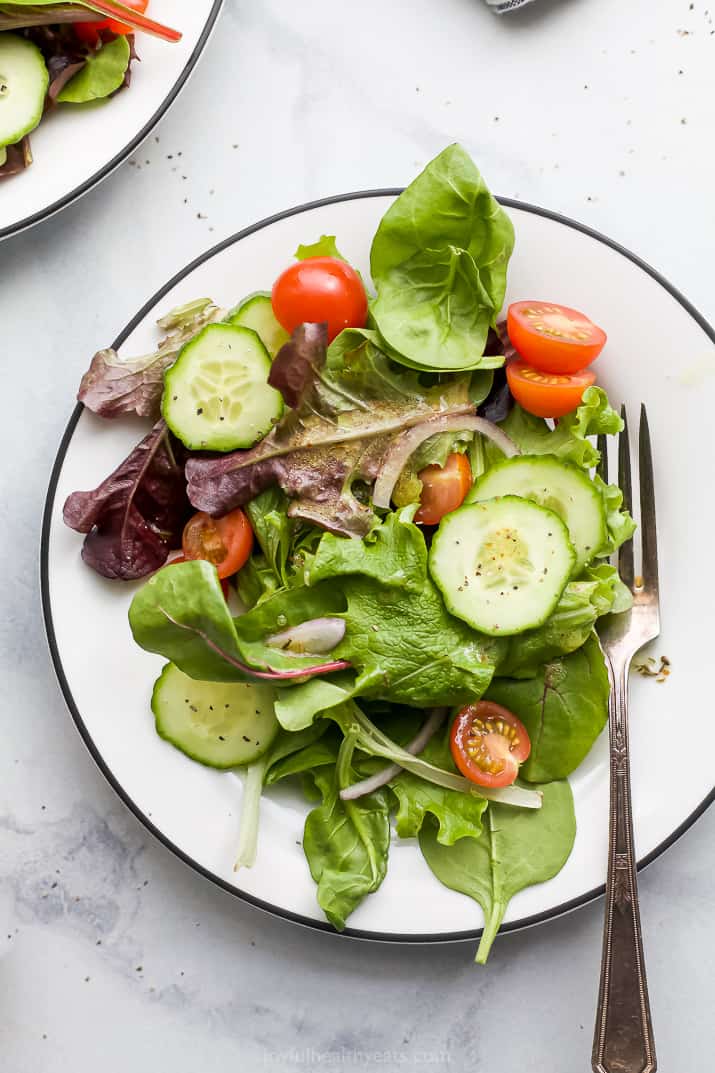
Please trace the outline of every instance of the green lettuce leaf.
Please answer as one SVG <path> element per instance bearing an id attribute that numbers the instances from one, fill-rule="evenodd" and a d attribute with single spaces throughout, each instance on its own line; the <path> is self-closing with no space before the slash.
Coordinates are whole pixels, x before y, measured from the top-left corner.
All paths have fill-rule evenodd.
<path id="1" fill-rule="evenodd" d="M 332 235 L 321 235 L 319 240 L 311 244 L 300 244 L 296 250 L 294 255 L 297 260 L 304 260 L 308 258 L 321 257 L 332 257 L 344 261 L 346 260 L 339 251 L 336 244 L 336 236 Z"/>
<path id="2" fill-rule="evenodd" d="M 606 563 L 600 563 L 585 569 L 578 579 L 568 583 L 554 612 L 542 626 L 509 639 L 508 647 L 499 664 L 498 672 L 500 676 L 527 678 L 539 674 L 545 664 L 557 657 L 576 651 L 587 641 L 598 618 L 608 613 L 626 610 L 631 604 L 631 595 L 619 578 L 616 569 Z"/>
<path id="3" fill-rule="evenodd" d="M 530 414 L 516 403 L 500 427 L 518 444 L 524 454 L 552 454 L 563 460 L 571 462 L 585 469 L 593 469 L 598 463 L 601 455 L 589 438 L 601 434 L 616 434 L 623 429 L 622 419 L 610 405 L 606 393 L 600 388 L 593 386 L 586 389 L 579 407 L 561 419 L 553 430 L 545 420 Z M 502 459 L 501 453 L 495 453 L 490 444 L 487 449 L 491 458 Z"/>
<path id="4" fill-rule="evenodd" d="M 372 535 L 372 542 L 346 541 L 327 533 L 321 540 L 315 562 L 307 571 L 309 582 L 344 578 L 341 588 L 347 603 L 345 637 L 331 655 L 349 661 L 358 671 L 353 693 L 418 707 L 458 704 L 482 695 L 490 680 L 503 642 L 481 636 L 448 613 L 428 573 L 426 548 L 422 531 L 409 520 L 410 510 L 390 515 Z"/>
<path id="5" fill-rule="evenodd" d="M 390 837 L 389 807 L 387 790 L 383 789 L 354 801 L 341 801 L 339 790 L 355 780 L 351 764 L 353 743 L 347 737 L 341 747 L 335 768 L 319 767 L 312 769 L 311 776 L 322 798 L 321 804 L 309 813 L 304 826 L 303 846 L 313 880 L 317 885 L 317 900 L 326 916 L 336 929 L 342 930 L 350 914 L 365 897 L 379 887 L 386 874 Z"/>
<path id="6" fill-rule="evenodd" d="M 609 403 L 606 393 L 599 387 L 589 387 L 584 393 L 581 405 L 573 412 L 560 419 L 553 430 L 545 420 L 528 413 L 516 404 L 500 426 L 516 442 L 523 454 L 550 454 L 588 470 L 598 465 L 600 453 L 590 438 L 600 434 L 615 435 L 623 429 L 623 421 Z M 597 474 L 591 478 L 602 497 L 608 532 L 608 541 L 597 553 L 603 556 L 609 555 L 634 534 L 636 526 L 629 513 L 622 510 L 622 494 L 616 485 L 604 483 Z M 484 448 L 490 465 L 502 459 L 501 453 L 492 444 L 487 443 Z"/>
<path id="7" fill-rule="evenodd" d="M 508 216 L 488 190 L 477 168 L 460 145 L 452 145 L 438 155 L 395 201 L 379 224 L 371 249 L 371 273 L 378 294 L 371 305 L 371 318 L 393 356 L 409 365 L 435 370 L 489 369 L 503 364 L 503 358 L 483 355 L 488 333 L 502 304 L 506 285 L 506 267 L 514 245 L 514 230 Z"/>
<path id="8" fill-rule="evenodd" d="M 57 96 L 57 101 L 64 103 L 82 103 L 108 97 L 122 86 L 130 60 L 130 47 L 126 36 L 121 35 L 103 45 L 99 50 L 88 55 L 84 67 L 70 79 Z"/>
<path id="9" fill-rule="evenodd" d="M 548 782 L 567 777 L 584 760 L 606 723 L 608 714 L 609 681 L 605 663 L 597 638 L 592 633 L 585 644 L 575 652 L 546 664 L 535 678 L 518 680 L 499 677 L 493 680 L 486 697 L 514 712 L 526 726 L 531 742 L 531 754 L 520 770 L 520 776 L 530 782 Z"/>
<path id="10" fill-rule="evenodd" d="M 481 905 L 485 915 L 485 926 L 476 958 L 479 964 L 485 963 L 509 902 L 518 891 L 547 880 L 558 874 L 569 857 L 575 838 L 576 824 L 572 793 L 567 780 L 545 784 L 539 787 L 543 794 L 542 807 L 537 810 L 517 809 L 491 802 L 487 809 L 481 838 L 462 838 L 450 847 L 439 842 L 435 824 L 423 824 L 419 837 L 420 847 L 430 869 L 445 886 L 471 897 Z"/>

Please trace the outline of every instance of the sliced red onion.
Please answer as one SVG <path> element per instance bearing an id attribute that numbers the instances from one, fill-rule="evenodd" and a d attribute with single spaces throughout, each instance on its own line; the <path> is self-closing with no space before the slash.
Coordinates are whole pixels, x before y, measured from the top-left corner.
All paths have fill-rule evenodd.
<path id="1" fill-rule="evenodd" d="M 332 617 L 323 617 L 307 621 L 270 636 L 266 640 L 266 645 L 294 655 L 321 655 L 332 651 L 342 640 L 346 631 L 346 625 L 344 619 Z"/>
<path id="2" fill-rule="evenodd" d="M 353 800 L 375 791 L 388 783 L 404 769 L 397 763 L 392 763 L 370 776 L 340 791 L 340 799 L 345 800 Z M 447 712 L 447 708 L 435 708 L 413 740 L 405 747 L 405 751 L 415 756 L 422 752 L 431 738 L 444 721 Z"/>
<path id="3" fill-rule="evenodd" d="M 450 431 L 475 431 L 487 437 L 498 446 L 508 458 L 520 453 L 516 444 L 495 424 L 484 418 L 469 414 L 432 418 L 401 433 L 394 441 L 382 463 L 373 491 L 373 502 L 376 507 L 385 509 L 389 508 L 393 489 L 408 459 L 425 440 L 439 433 Z"/>

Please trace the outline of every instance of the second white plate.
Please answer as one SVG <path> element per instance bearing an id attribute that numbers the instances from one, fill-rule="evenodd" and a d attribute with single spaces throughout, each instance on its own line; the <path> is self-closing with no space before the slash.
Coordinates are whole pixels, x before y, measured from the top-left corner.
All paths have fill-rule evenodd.
<path id="1" fill-rule="evenodd" d="M 175 100 L 191 74 L 211 34 L 224 0 L 152 0 L 149 14 L 155 19 L 182 31 L 183 37 L 177 44 L 170 44 L 146 34 L 136 34 L 136 46 L 141 62 L 133 63 L 131 85 L 110 100 L 90 105 L 63 105 L 45 117 L 31 137 L 34 162 L 26 171 L 0 182 L 0 240 L 41 222 L 70 204 L 108 176 L 142 143 Z"/>

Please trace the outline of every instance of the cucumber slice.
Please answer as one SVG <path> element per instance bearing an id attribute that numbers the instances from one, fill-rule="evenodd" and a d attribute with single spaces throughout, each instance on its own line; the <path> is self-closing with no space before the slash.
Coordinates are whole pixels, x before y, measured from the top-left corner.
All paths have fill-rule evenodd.
<path id="1" fill-rule="evenodd" d="M 515 634 L 541 625 L 553 611 L 572 571 L 576 556 L 565 525 L 558 515 L 525 499 L 512 496 L 504 496 L 461 507 L 444 517 L 432 542 L 429 563 L 431 573 L 442 594 L 448 610 L 481 632 L 494 636 Z"/>
<path id="2" fill-rule="evenodd" d="M 255 331 L 265 346 L 271 358 L 275 357 L 279 349 L 289 340 L 290 336 L 277 320 L 273 311 L 270 292 L 257 292 L 246 297 L 229 315 L 227 319 L 228 323 L 246 327 Z"/>
<path id="3" fill-rule="evenodd" d="M 151 702 L 157 733 L 192 759 L 211 767 L 225 769 L 252 763 L 267 750 L 280 728 L 274 712 L 274 690 L 270 685 L 262 683 L 218 683 L 195 680 L 186 675 L 172 663 L 168 663 L 155 683 Z"/>
<path id="4" fill-rule="evenodd" d="M 265 347 L 254 330 L 223 323 L 206 326 L 182 348 L 176 362 L 166 373 L 161 412 L 171 431 L 190 449 L 225 451 L 250 447 L 265 435 L 281 416 L 283 405 L 281 394 L 267 384 L 271 361 Z"/>
<path id="5" fill-rule="evenodd" d="M 478 502 L 499 496 L 512 495 L 527 499 L 553 511 L 565 522 L 576 553 L 576 573 L 599 552 L 607 540 L 607 528 L 602 496 L 586 473 L 572 464 L 547 455 L 523 455 L 499 462 L 478 479 L 466 498 L 466 502 Z"/>
<path id="6" fill-rule="evenodd" d="M 42 116 L 49 82 L 49 75 L 42 53 L 36 45 L 26 39 L 11 33 L 0 33 L 0 147 L 18 142 L 38 125 Z"/>

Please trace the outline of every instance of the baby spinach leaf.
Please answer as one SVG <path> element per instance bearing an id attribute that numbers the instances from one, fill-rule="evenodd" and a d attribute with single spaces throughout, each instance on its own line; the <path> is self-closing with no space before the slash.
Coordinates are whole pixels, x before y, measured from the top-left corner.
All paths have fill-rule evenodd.
<path id="1" fill-rule="evenodd" d="M 316 883 L 318 902 L 330 922 L 340 931 L 344 928 L 349 915 L 365 897 L 379 887 L 386 874 L 390 835 L 389 810 L 386 790 L 380 790 L 354 801 L 341 801 L 339 790 L 354 781 L 351 765 L 354 743 L 348 736 L 343 743 L 335 768 L 320 767 L 313 770 L 312 777 L 322 797 L 322 803 L 310 812 L 305 822 L 303 844 L 312 877 Z"/>
<path id="2" fill-rule="evenodd" d="M 267 563 L 271 568 L 279 584 L 287 585 L 288 573 L 288 562 L 291 550 L 293 533 L 291 523 L 288 517 L 288 499 L 278 487 L 271 487 L 246 504 L 246 510 L 255 536 Z"/>
<path id="3" fill-rule="evenodd" d="M 282 727 L 287 731 L 294 732 L 308 728 L 320 713 L 331 715 L 331 709 L 335 709 L 352 698 L 356 690 L 354 673 L 348 671 L 332 675 L 328 678 L 314 678 L 309 681 L 278 692 L 275 707 L 276 716 Z"/>
<path id="4" fill-rule="evenodd" d="M 509 217 L 490 193 L 469 155 L 457 144 L 441 152 L 394 202 L 381 221 L 371 247 L 371 273 L 378 293 L 370 308 L 373 321 L 392 352 L 411 365 L 436 370 L 489 369 L 503 364 L 503 357 L 485 354 L 488 333 L 504 300 L 507 263 L 513 249 L 514 233 Z"/>
<path id="5" fill-rule="evenodd" d="M 482 817 L 487 805 L 486 799 L 434 785 L 406 770 L 390 782 L 390 787 L 397 800 L 398 806 L 395 821 L 397 833 L 401 838 L 414 837 L 418 835 L 429 813 L 437 822 L 436 840 L 442 845 L 453 845 L 457 840 L 468 837 L 478 838 L 482 830 Z M 444 735 L 436 735 L 419 756 L 430 763 L 449 771 L 456 771 Z"/>
<path id="6" fill-rule="evenodd" d="M 278 749 L 274 746 L 269 755 L 264 785 L 272 785 L 286 777 L 305 773 L 324 766 L 334 766 L 337 759 L 341 736 L 330 725 L 327 720 L 320 720 L 311 726 L 296 733 L 282 732 L 277 743 Z"/>
<path id="7" fill-rule="evenodd" d="M 86 63 L 79 72 L 75 74 L 56 97 L 58 102 L 69 103 L 83 103 L 94 100 L 106 98 L 122 86 L 130 60 L 130 46 L 126 36 L 120 35 L 111 41 L 104 43 L 98 51 L 89 53 Z"/>
<path id="8" fill-rule="evenodd" d="M 494 803 L 489 804 L 483 822 L 483 830 L 480 838 L 463 838 L 449 847 L 438 842 L 436 825 L 424 823 L 419 836 L 420 848 L 431 870 L 444 885 L 476 900 L 484 910 L 485 924 L 476 959 L 481 964 L 485 963 L 511 898 L 522 889 L 545 881 L 558 874 L 570 855 L 576 832 L 576 825 L 571 788 L 566 780 L 542 785 L 543 803 L 539 810 L 516 809 Z"/>
<path id="9" fill-rule="evenodd" d="M 501 704 L 515 713 L 526 726 L 531 742 L 531 755 L 520 769 L 520 775 L 529 782 L 546 782 L 564 778 L 577 768 L 590 750 L 606 723 L 608 712 L 609 681 L 603 655 L 593 633 L 584 646 L 572 654 L 548 663 L 535 678 L 526 680 L 494 678 L 487 693 L 487 698 Z"/>

